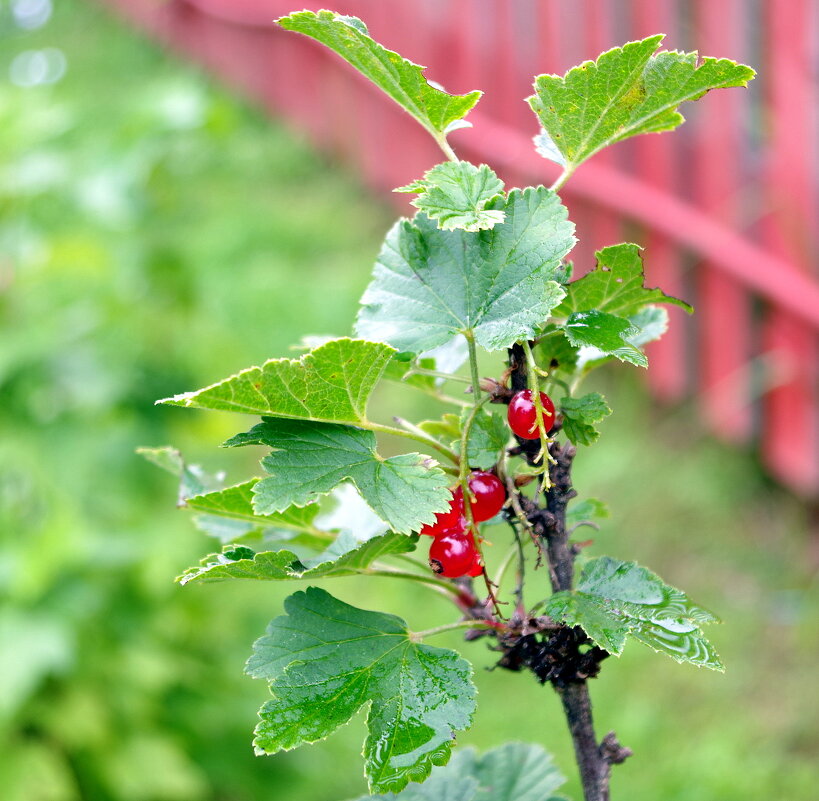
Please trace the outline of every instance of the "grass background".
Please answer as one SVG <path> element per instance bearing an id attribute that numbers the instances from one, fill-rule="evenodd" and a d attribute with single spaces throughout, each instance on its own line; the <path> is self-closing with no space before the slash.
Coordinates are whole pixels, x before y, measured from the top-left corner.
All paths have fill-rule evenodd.
<path id="1" fill-rule="evenodd" d="M 211 547 L 175 507 L 172 482 L 133 454 L 136 446 L 175 443 L 188 456 L 239 481 L 253 469 L 247 455 L 221 452 L 214 447 L 243 424 L 233 416 L 152 406 L 153 399 L 206 384 L 269 357 L 282 355 L 306 333 L 347 334 L 381 238 L 392 220 L 388 206 L 278 125 L 83 2 L 59 0 L 48 23 L 33 31 L 15 26 L 10 4 L 0 4 L 0 666 L 0 786 L 7 801 L 248 801 L 267 797 L 291 801 L 340 801 L 364 792 L 360 753 L 364 727 L 361 717 L 325 742 L 267 759 L 252 756 L 249 736 L 267 689 L 241 674 L 249 648 L 291 588 L 240 583 L 180 589 L 171 579 Z M 816 691 L 819 602 L 804 507 L 765 478 L 750 459 L 701 435 L 694 406 L 660 410 L 646 397 L 635 370 L 622 366 L 598 381 L 614 410 L 598 446 L 582 451 L 577 462 L 578 491 L 607 501 L 613 514 L 596 537 L 595 552 L 640 560 L 720 614 L 726 623 L 710 632 L 729 670 L 724 676 L 679 665 L 632 643 L 620 660 L 608 660 L 592 691 L 599 731 L 614 729 L 636 755 L 613 773 L 613 796 L 631 801 L 768 801 L 814 801 L 819 780 L 819 695 Z M 491 670 L 492 654 L 453 635 L 436 642 L 459 649 L 474 662 L 480 694 L 475 724 L 459 741 L 487 749 L 508 739 L 536 740 L 552 750 L 570 780 L 566 791 L 578 799 L 570 742 L 554 695 L 527 676 Z M 336 579 L 330 589 L 349 603 L 398 613 L 418 630 L 451 620 L 450 611 L 420 589 L 373 580 Z M 23 87 L 10 82 L 15 57 L 42 48 L 58 48 L 65 56 L 67 72 L 54 84 Z M 376 397 L 376 419 L 443 411 L 390 388 Z M 482 373 L 497 374 L 502 367 L 485 358 Z"/>

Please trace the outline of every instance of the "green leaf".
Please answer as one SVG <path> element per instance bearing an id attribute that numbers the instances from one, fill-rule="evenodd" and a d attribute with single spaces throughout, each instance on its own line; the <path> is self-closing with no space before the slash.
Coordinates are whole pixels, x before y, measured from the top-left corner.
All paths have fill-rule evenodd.
<path id="1" fill-rule="evenodd" d="M 577 367 L 579 347 L 573 345 L 569 342 L 562 329 L 551 325 L 546 327 L 545 334 L 537 345 L 538 361 L 551 373 L 559 372 L 569 374 L 573 373 Z"/>
<path id="2" fill-rule="evenodd" d="M 598 646 L 611 653 L 620 656 L 628 634 L 658 652 L 666 654 L 679 662 L 686 662 L 720 671 L 725 670 L 713 647 L 703 635 L 701 625 L 720 621 L 713 614 L 695 604 L 682 592 L 666 584 L 655 574 L 635 563 L 628 563 L 608 557 L 601 557 L 587 562 L 575 591 L 554 593 L 547 606 L 547 614 L 571 626 L 579 625 Z"/>
<path id="3" fill-rule="evenodd" d="M 369 799 L 397 799 L 401 801 L 561 801 L 562 797 L 553 794 L 566 781 L 554 764 L 551 755 L 539 746 L 519 743 L 509 743 L 479 755 L 471 748 L 459 749 L 447 766 L 433 768 L 430 777 L 421 785 L 410 785 L 400 793 L 361 797 L 358 801 Z"/>
<path id="4" fill-rule="evenodd" d="M 648 360 L 644 353 L 629 342 L 629 337 L 637 331 L 627 319 L 593 309 L 588 311 L 576 312 L 569 315 L 564 327 L 566 337 L 571 345 L 578 346 L 593 347 L 601 354 L 614 356 L 622 361 L 627 361 L 638 366 L 648 367 Z"/>
<path id="5" fill-rule="evenodd" d="M 425 456 L 413 452 L 384 459 L 376 453 L 376 436 L 371 432 L 343 425 L 271 418 L 266 418 L 263 422 L 227 441 L 224 446 L 263 444 L 275 449 L 261 461 L 268 475 L 253 487 L 253 508 L 258 515 L 282 512 L 292 506 L 306 506 L 347 480 L 351 481 L 374 512 L 394 530 L 403 533 L 418 531 L 423 525 L 434 521 L 435 513 L 446 510 L 450 496 L 447 475 Z"/>
<path id="6" fill-rule="evenodd" d="M 582 501 L 575 504 L 571 504 L 566 514 L 566 521 L 567 527 L 571 527 L 579 523 L 584 522 L 592 521 L 609 517 L 609 511 L 607 505 L 600 500 L 591 498 Z"/>
<path id="7" fill-rule="evenodd" d="M 467 446 L 467 459 L 469 467 L 483 470 L 491 467 L 497 463 L 500 454 L 507 444 L 510 436 L 508 425 L 503 416 L 481 410 L 476 413 L 469 435 Z M 466 408 L 460 417 L 462 426 L 470 412 Z"/>
<path id="8" fill-rule="evenodd" d="M 220 473 L 212 476 L 206 473 L 200 466 L 189 464 L 185 461 L 180 451 L 170 446 L 164 446 L 159 448 L 139 447 L 136 452 L 148 461 L 179 478 L 178 501 L 178 506 L 184 506 L 188 498 L 220 486 L 224 480 L 224 474 Z"/>
<path id="9" fill-rule="evenodd" d="M 283 358 L 269 360 L 261 367 L 252 367 L 209 387 L 158 401 L 165 404 L 317 421 L 358 423 L 366 420 L 366 405 L 372 391 L 385 369 L 395 350 L 387 344 L 345 338 L 327 342 L 296 360 Z"/>
<path id="10" fill-rule="evenodd" d="M 560 410 L 563 415 L 563 430 L 573 444 L 592 445 L 599 437 L 599 433 L 593 424 L 600 421 L 610 414 L 611 410 L 603 396 L 595 392 L 577 398 L 567 397 L 563 398 L 560 403 Z"/>
<path id="11" fill-rule="evenodd" d="M 412 201 L 413 205 L 429 217 L 438 221 L 438 227 L 445 230 L 461 229 L 471 232 L 492 228 L 505 220 L 505 211 L 487 208 L 487 204 L 502 192 L 504 184 L 487 165 L 476 166 L 466 161 L 450 162 L 449 161 L 435 166 L 426 173 L 423 179 L 394 191 L 421 193 L 419 197 Z"/>
<path id="12" fill-rule="evenodd" d="M 403 620 L 392 615 L 359 609 L 341 602 L 322 590 L 312 587 L 285 600 L 286 614 L 272 621 L 265 636 L 256 643 L 246 671 L 252 676 L 269 680 L 272 697 L 262 708 L 254 742 L 257 753 L 273 753 L 321 740 L 349 721 L 362 707 L 370 703 L 367 722 L 368 734 L 364 747 L 365 767 L 371 791 L 398 792 L 410 781 L 423 781 L 434 766 L 447 763 L 456 731 L 467 729 L 476 706 L 470 666 L 454 652 L 414 642 Z"/>
<path id="13" fill-rule="evenodd" d="M 417 537 L 409 537 L 391 532 L 360 542 L 348 534 L 342 535 L 324 554 L 309 560 L 300 560 L 295 553 L 284 549 L 273 551 L 257 551 L 245 546 L 227 546 L 220 554 L 212 554 L 204 558 L 199 566 L 187 569 L 177 580 L 182 584 L 200 581 L 215 581 L 233 578 L 277 581 L 326 578 L 355 575 L 364 571 L 376 560 L 386 556 L 414 551 Z"/>
<path id="14" fill-rule="evenodd" d="M 429 84 L 423 76 L 424 68 L 383 47 L 371 38 L 364 23 L 356 17 L 344 16 L 331 11 L 322 10 L 316 13 L 309 11 L 296 12 L 277 20 L 283 28 L 310 36 L 334 51 L 393 99 L 433 135 L 438 140 L 474 107 L 482 95 L 479 90 L 463 95 L 452 95 Z"/>
<path id="15" fill-rule="evenodd" d="M 422 430 L 438 439 L 440 442 L 446 442 L 450 445 L 460 440 L 461 430 L 461 418 L 456 413 L 445 413 L 440 420 L 429 420 L 421 422 L 419 426 Z"/>
<path id="16" fill-rule="evenodd" d="M 310 505 L 303 508 L 292 506 L 279 512 L 267 514 L 258 514 L 253 507 L 253 494 L 259 479 L 253 479 L 242 484 L 213 492 L 188 498 L 186 503 L 187 507 L 206 516 L 204 521 L 197 517 L 197 525 L 225 542 L 243 542 L 252 538 L 268 544 L 275 541 L 285 541 L 320 549 L 324 548 L 333 537 L 327 531 L 318 529 L 314 521 L 319 512 L 318 505 Z M 221 527 L 213 522 L 213 517 L 224 521 Z"/>
<path id="17" fill-rule="evenodd" d="M 411 369 L 415 366 L 431 370 L 436 370 L 436 361 L 432 358 L 425 358 L 413 359 L 411 354 L 395 354 L 387 365 L 383 378 L 417 387 L 422 390 L 431 391 L 435 390 L 436 385 L 434 377 L 421 374 L 415 374 L 409 375 Z"/>
<path id="18" fill-rule="evenodd" d="M 639 246 L 631 243 L 625 243 L 607 247 L 596 252 L 596 268 L 569 285 L 566 298 L 555 311 L 555 317 L 568 317 L 573 313 L 595 310 L 624 318 L 633 316 L 648 304 L 657 303 L 667 303 L 679 306 L 689 313 L 693 309 L 685 302 L 667 295 L 659 289 L 645 287 L 643 265 Z"/>
<path id="19" fill-rule="evenodd" d="M 606 52 L 594 62 L 588 61 L 570 70 L 565 76 L 541 75 L 535 78 L 535 94 L 527 100 L 539 119 L 546 135 L 536 142 L 541 153 L 571 170 L 606 146 L 639 134 L 673 130 L 685 120 L 676 108 L 683 102 L 700 98 L 710 89 L 745 86 L 754 76 L 754 70 L 726 59 L 704 58 L 698 66 L 698 53 L 662 52 L 654 55 L 664 35 L 656 35 Z"/>
<path id="20" fill-rule="evenodd" d="M 629 321 L 638 332 L 629 337 L 629 342 L 638 347 L 660 339 L 668 328 L 668 313 L 665 308 L 649 305 L 628 317 Z"/>
<path id="21" fill-rule="evenodd" d="M 507 423 L 502 416 L 480 409 L 475 415 L 467 444 L 467 460 L 470 467 L 483 470 L 491 467 L 497 463 L 500 453 L 509 440 L 509 431 Z M 440 420 L 428 420 L 419 424 L 420 428 L 455 450 L 459 450 L 463 424 L 471 413 L 471 409 L 465 408 L 460 416 L 452 413 L 444 414 Z"/>
<path id="22" fill-rule="evenodd" d="M 474 337 L 478 344 L 489 350 L 503 349 L 520 339 L 530 338 L 564 296 L 565 290 L 553 279 L 562 259 L 574 244 L 573 225 L 555 193 L 541 187 L 511 191 L 505 202 L 498 197 L 488 207 L 506 212 L 506 221 L 487 232 L 441 231 L 428 217 L 419 213 L 413 221 L 401 220 L 390 230 L 376 264 L 373 280 L 365 292 L 357 324 L 358 335 L 388 342 L 401 351 L 421 353 L 450 341 L 458 333 Z"/>

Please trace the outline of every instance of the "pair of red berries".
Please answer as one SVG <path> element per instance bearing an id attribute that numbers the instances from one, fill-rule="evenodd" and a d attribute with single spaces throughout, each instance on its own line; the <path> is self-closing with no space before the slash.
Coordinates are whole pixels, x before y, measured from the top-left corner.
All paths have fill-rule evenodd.
<path id="1" fill-rule="evenodd" d="M 466 575 L 477 576 L 483 572 L 479 554 L 467 521 L 462 487 L 458 486 L 454 491 L 449 509 L 436 515 L 435 523 L 423 527 L 420 533 L 434 538 L 430 547 L 429 562 L 433 572 L 448 578 L 454 578 Z M 469 500 L 473 521 L 477 523 L 485 521 L 499 513 L 506 499 L 506 492 L 500 479 L 492 473 L 477 470 L 469 476 L 468 485 L 472 496 Z"/>
<path id="2" fill-rule="evenodd" d="M 514 394 L 509 403 L 507 414 L 507 420 L 510 428 L 520 439 L 538 439 L 539 435 L 535 405 L 532 392 L 527 389 Z M 543 414 L 544 427 L 547 433 L 553 426 L 555 417 L 555 406 L 550 397 L 545 392 L 540 392 L 540 398 Z"/>

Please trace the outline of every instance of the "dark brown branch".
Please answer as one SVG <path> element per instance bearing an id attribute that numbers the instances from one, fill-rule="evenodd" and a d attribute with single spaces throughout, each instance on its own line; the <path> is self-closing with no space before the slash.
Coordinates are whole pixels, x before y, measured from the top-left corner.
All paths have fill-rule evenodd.
<path id="1" fill-rule="evenodd" d="M 530 669 L 541 682 L 551 682 L 561 699 L 575 750 L 585 801 L 610 801 L 609 785 L 611 765 L 623 762 L 632 752 L 620 745 L 612 731 L 599 744 L 595 734 L 587 680 L 596 676 L 608 653 L 593 645 L 581 629 L 559 626 L 541 631 L 498 633 L 498 648 L 504 653 L 497 665 L 512 670 Z M 569 544 L 570 531 L 566 529 L 566 506 L 576 493 L 572 486 L 571 472 L 576 450 L 574 445 L 555 442 L 550 443 L 549 452 L 553 460 L 549 465 L 550 486 L 545 492 L 545 508 L 522 494 L 518 496 L 521 507 L 537 537 L 545 546 L 553 591 L 571 591 L 573 584 L 575 559 L 580 549 Z M 515 345 L 509 352 L 509 377 L 512 392 L 528 388 L 526 361 L 522 347 Z M 519 440 L 514 454 L 522 456 L 533 466 L 541 447 L 540 440 Z"/>

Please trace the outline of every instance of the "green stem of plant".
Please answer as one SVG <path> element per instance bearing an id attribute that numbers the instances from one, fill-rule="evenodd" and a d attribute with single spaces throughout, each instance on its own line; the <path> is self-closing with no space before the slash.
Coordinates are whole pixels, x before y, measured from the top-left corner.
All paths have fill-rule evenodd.
<path id="1" fill-rule="evenodd" d="M 363 421 L 356 424 L 362 428 L 378 433 L 388 434 L 413 440 L 424 444 L 434 449 L 451 460 L 454 464 L 458 465 L 459 461 L 458 455 L 454 451 L 423 432 L 418 433 L 398 428 L 369 421 Z"/>
<path id="2" fill-rule="evenodd" d="M 364 568 L 359 572 L 366 575 L 389 577 L 415 581 L 432 586 L 456 598 L 460 595 L 460 591 L 456 586 L 438 579 L 431 575 L 425 575 L 412 573 L 407 571 L 397 570 L 386 567 L 377 567 Z"/>
<path id="3" fill-rule="evenodd" d="M 549 187 L 551 191 L 558 192 L 565 184 L 574 172 L 575 167 L 566 166 L 553 184 Z"/>
<path id="4" fill-rule="evenodd" d="M 420 641 L 427 637 L 453 630 L 464 628 L 476 628 L 497 629 L 498 626 L 487 621 L 473 620 L 464 620 L 417 632 L 410 633 L 410 640 L 414 642 Z"/>
<path id="5" fill-rule="evenodd" d="M 447 141 L 446 136 L 442 133 L 433 133 L 433 136 L 441 149 L 449 160 L 455 162 L 461 161 Z"/>
<path id="6" fill-rule="evenodd" d="M 480 534 L 472 513 L 471 502 L 471 495 L 468 483 L 469 466 L 468 461 L 468 445 L 469 435 L 475 418 L 482 405 L 490 399 L 489 394 L 481 398 L 480 382 L 477 359 L 477 349 L 473 334 L 469 332 L 465 337 L 467 341 L 472 384 L 472 392 L 474 405 L 462 428 L 460 446 L 460 464 L 459 481 L 463 493 L 466 516 L 473 537 L 474 543 L 482 562 L 485 563 L 480 542 Z M 484 568 L 482 573 L 489 597 L 493 605 L 495 614 L 499 619 L 503 619 L 492 584 Z"/>
<path id="7" fill-rule="evenodd" d="M 446 380 L 459 382 L 467 384 L 469 383 L 469 379 L 463 376 L 443 372 L 419 367 L 417 368 L 411 368 L 405 375 L 403 380 L 405 380 L 407 376 L 418 375 L 427 376 Z"/>
<path id="8" fill-rule="evenodd" d="M 539 369 L 528 341 L 523 340 L 522 345 L 527 363 L 527 376 L 529 388 L 532 394 L 532 399 L 535 406 L 537 426 L 541 442 L 541 454 L 543 458 L 551 460 L 548 447 L 549 443 L 548 433 L 545 427 L 543 406 L 541 401 L 538 377 Z M 543 486 L 548 489 L 550 485 L 549 471 L 545 471 Z"/>

